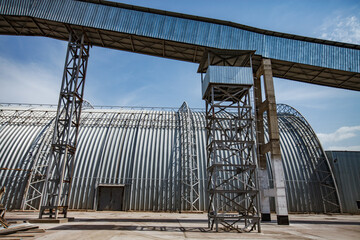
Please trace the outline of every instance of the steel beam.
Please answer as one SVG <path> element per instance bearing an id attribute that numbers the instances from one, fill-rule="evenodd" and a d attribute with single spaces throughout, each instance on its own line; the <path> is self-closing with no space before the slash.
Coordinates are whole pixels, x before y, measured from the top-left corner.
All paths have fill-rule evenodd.
<path id="1" fill-rule="evenodd" d="M 52 141 L 49 164 L 46 177 L 44 192 L 42 198 L 39 219 L 46 215 L 57 218 L 59 213 L 66 217 L 67 213 L 74 165 L 74 158 L 77 145 L 77 141 L 83 98 L 84 88 L 89 52 L 89 44 L 84 42 L 85 34 L 77 35 L 71 32 L 69 39 L 65 64 L 56 117 Z"/>

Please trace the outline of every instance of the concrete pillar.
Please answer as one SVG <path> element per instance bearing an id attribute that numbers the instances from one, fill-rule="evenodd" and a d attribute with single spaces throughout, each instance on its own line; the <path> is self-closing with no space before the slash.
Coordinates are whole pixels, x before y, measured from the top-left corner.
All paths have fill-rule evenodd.
<path id="1" fill-rule="evenodd" d="M 285 180 L 284 171 L 281 158 L 279 130 L 278 125 L 277 113 L 272 71 L 270 59 L 262 59 L 261 65 L 256 74 L 255 83 L 255 96 L 257 120 L 257 135 L 259 147 L 259 176 L 261 192 L 261 199 L 262 221 L 270 220 L 267 215 L 270 213 L 269 198 L 271 196 L 275 197 L 277 220 L 279 225 L 289 225 L 285 187 Z M 267 169 L 266 162 L 266 153 L 270 152 L 273 175 L 274 189 L 269 189 L 269 181 L 266 169 Z M 263 113 L 266 112 L 267 116 L 269 141 L 265 144 L 264 136 Z M 263 76 L 264 83 L 265 97 L 266 97 L 265 101 L 262 100 L 261 89 L 261 76 Z"/>
<path id="2" fill-rule="evenodd" d="M 259 78 L 255 77 L 254 82 L 254 93 L 256 113 L 256 130 L 258 149 L 259 147 L 258 156 L 258 174 L 260 194 L 261 221 L 271 221 L 270 204 L 269 196 L 266 196 L 263 191 L 269 189 L 269 180 L 268 176 L 267 167 L 266 155 L 261 153 L 261 149 L 265 144 L 264 131 L 263 112 L 260 108 L 263 102 L 262 99 L 262 94 L 261 80 L 259 76 Z"/>
<path id="3" fill-rule="evenodd" d="M 271 221 L 270 205 L 269 196 L 266 195 L 265 192 L 268 188 L 269 190 L 269 181 L 267 169 L 259 169 L 258 172 L 259 184 L 260 190 L 260 194 L 261 214 L 261 221 Z"/>

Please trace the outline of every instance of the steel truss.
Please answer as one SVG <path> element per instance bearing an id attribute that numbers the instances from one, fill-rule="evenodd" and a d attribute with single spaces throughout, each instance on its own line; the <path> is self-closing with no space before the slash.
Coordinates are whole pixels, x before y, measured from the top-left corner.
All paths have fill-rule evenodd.
<path id="1" fill-rule="evenodd" d="M 312 160 L 315 165 L 315 171 L 321 194 L 322 198 L 323 206 L 323 213 L 342 213 L 342 208 L 335 179 L 326 155 L 320 144 L 320 142 L 317 138 L 316 134 L 313 130 L 310 125 L 304 117 L 298 112 L 294 109 L 284 104 L 277 104 L 277 111 L 279 115 L 290 115 L 295 116 L 299 119 L 304 123 L 303 128 L 298 127 L 296 130 L 297 132 L 301 133 L 302 138 L 301 139 L 302 141 L 298 148 L 302 148 L 301 154 L 304 155 L 306 151 L 308 156 L 312 156 Z M 292 121 L 296 121 L 295 119 Z"/>
<path id="2" fill-rule="evenodd" d="M 179 109 L 179 113 L 181 128 L 180 138 L 181 140 L 181 170 L 182 168 L 181 177 L 181 185 L 182 189 L 181 194 L 181 206 L 180 210 L 199 211 L 199 199 L 200 197 L 199 190 L 198 167 L 196 149 L 196 141 L 194 131 L 193 121 L 192 117 L 192 113 L 185 101 Z"/>
<path id="3" fill-rule="evenodd" d="M 57 218 L 59 213 L 66 217 L 70 193 L 73 172 L 75 151 L 76 151 L 77 141 L 83 98 L 84 88 L 89 52 L 89 44 L 85 43 L 83 34 L 79 36 L 74 33 L 70 33 L 65 64 L 57 111 L 52 141 L 49 164 L 45 184 L 39 216 L 40 219 L 45 215 Z"/>
<path id="4" fill-rule="evenodd" d="M 204 97 L 206 104 L 207 152 L 208 187 L 209 199 L 208 215 L 209 227 L 218 229 L 219 223 L 223 225 L 225 230 L 235 230 L 239 232 L 251 231 L 257 228 L 260 233 L 260 227 L 258 189 L 257 178 L 254 135 L 254 122 L 250 100 L 250 90 L 251 86 L 241 85 L 232 85 L 210 84 Z"/>
<path id="5" fill-rule="evenodd" d="M 30 162 L 31 170 L 29 178 L 27 184 L 25 188 L 24 195 L 21 208 L 23 210 L 39 210 L 40 201 L 43 195 L 44 185 L 46 181 L 46 176 L 48 165 L 50 150 L 49 152 L 54 128 L 53 120 L 51 120 L 37 137 L 34 141 L 28 153 L 26 154 L 25 159 L 26 162 Z"/>

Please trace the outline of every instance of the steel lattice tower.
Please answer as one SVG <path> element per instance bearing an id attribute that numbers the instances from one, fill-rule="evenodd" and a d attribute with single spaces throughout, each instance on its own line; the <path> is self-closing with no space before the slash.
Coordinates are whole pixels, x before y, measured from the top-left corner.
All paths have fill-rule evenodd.
<path id="1" fill-rule="evenodd" d="M 58 105 L 57 113 L 55 121 L 55 127 L 52 140 L 49 165 L 47 171 L 46 181 L 39 215 L 39 219 L 44 215 L 57 218 L 59 211 L 66 217 L 67 213 L 74 163 L 74 158 L 77 145 L 77 140 L 80 121 L 81 111 L 83 100 L 84 87 L 89 53 L 89 44 L 84 43 L 84 35 L 77 36 L 75 33 L 71 33 L 69 39 L 64 70 Z"/>
<path id="2" fill-rule="evenodd" d="M 40 201 L 43 195 L 44 185 L 46 181 L 46 176 L 48 165 L 50 151 L 50 147 L 54 128 L 54 122 L 52 119 L 51 122 L 44 128 L 42 132 L 35 141 L 35 143 L 27 154 L 26 159 L 31 162 L 33 162 L 30 174 L 26 186 L 22 203 L 22 210 L 30 209 L 31 210 L 39 210 L 41 202 Z"/>
<path id="3" fill-rule="evenodd" d="M 192 112 L 185 101 L 179 109 L 179 115 L 182 127 L 182 130 L 180 135 L 181 141 L 181 175 L 182 173 L 181 180 L 182 184 L 181 185 L 182 189 L 181 194 L 182 205 L 180 211 L 184 209 L 188 209 L 191 211 L 199 211 L 199 199 L 200 197 L 199 190 L 198 167 L 196 151 L 196 143 L 195 134 L 193 129 L 193 125 Z"/>
<path id="4" fill-rule="evenodd" d="M 228 52 L 221 52 L 209 53 L 207 62 L 202 65 L 206 70 L 206 77 L 202 79 L 203 89 L 203 98 L 206 103 L 207 154 L 208 190 L 209 198 L 208 213 L 209 227 L 219 230 L 219 224 L 223 225 L 224 230 L 251 231 L 257 228 L 260 233 L 259 202 L 259 193 L 257 179 L 257 168 L 255 150 L 255 142 L 254 121 L 250 93 L 253 83 L 253 76 L 251 64 L 251 53 Z M 245 62 L 244 67 L 234 67 L 237 61 Z"/>
<path id="5" fill-rule="evenodd" d="M 207 147 L 208 157 L 207 163 L 208 169 L 208 180 L 209 206 L 208 215 L 211 228 L 215 225 L 217 232 L 219 222 L 228 230 L 251 231 L 259 224 L 258 192 L 256 173 L 255 148 L 253 125 L 250 101 L 250 86 L 239 88 L 238 86 L 234 89 L 225 85 L 212 85 L 210 89 L 209 93 L 206 97 L 206 107 L 207 135 L 208 143 Z"/>

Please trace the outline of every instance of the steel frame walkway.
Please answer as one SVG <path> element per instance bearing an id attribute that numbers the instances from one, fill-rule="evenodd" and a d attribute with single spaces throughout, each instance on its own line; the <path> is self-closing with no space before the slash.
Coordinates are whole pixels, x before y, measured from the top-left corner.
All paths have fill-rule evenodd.
<path id="1" fill-rule="evenodd" d="M 230 22 L 147 8 L 99 0 L 0 0 L 0 35 L 44 36 L 67 41 L 71 31 L 84 32 L 86 41 L 91 45 L 145 54 L 191 62 L 200 63 L 205 51 L 209 49 L 248 50 L 256 51 L 253 60 L 253 66 L 255 70 L 260 66 L 262 57 L 271 59 L 274 77 L 282 78 L 315 84 L 360 91 L 360 45 L 343 43 L 265 30 Z"/>

